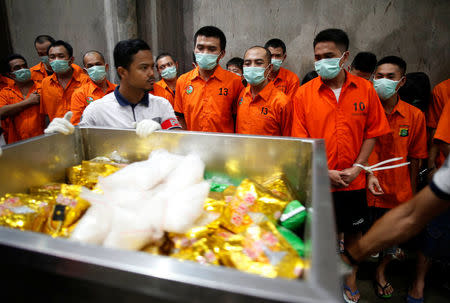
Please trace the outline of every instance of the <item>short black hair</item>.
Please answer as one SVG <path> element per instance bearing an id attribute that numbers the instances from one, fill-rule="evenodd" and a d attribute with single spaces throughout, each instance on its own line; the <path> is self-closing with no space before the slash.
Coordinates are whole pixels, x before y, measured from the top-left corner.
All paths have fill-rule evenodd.
<path id="1" fill-rule="evenodd" d="M 226 39 L 225 35 L 222 30 L 214 26 L 204 26 L 197 31 L 194 36 L 194 49 L 196 44 L 198 35 L 199 36 L 212 37 L 217 38 L 220 40 L 220 44 L 221 50 L 225 50 L 226 46 Z"/>
<path id="2" fill-rule="evenodd" d="M 281 40 L 277 38 L 273 38 L 266 42 L 266 45 L 265 43 L 264 48 L 268 49 L 270 47 L 275 48 L 279 48 L 281 47 L 283 51 L 283 54 L 287 53 L 286 52 L 286 47 L 285 43 Z"/>
<path id="3" fill-rule="evenodd" d="M 21 59 L 28 65 L 26 60 L 22 55 L 18 54 L 11 54 L 6 58 L 4 62 L 5 65 L 4 68 L 5 73 L 6 71 L 11 72 L 11 68 L 10 63 L 11 61 L 17 59 Z"/>
<path id="4" fill-rule="evenodd" d="M 55 41 L 55 39 L 49 35 L 40 35 L 35 38 L 34 44 L 38 43 L 41 44 L 47 42 L 54 43 Z"/>
<path id="5" fill-rule="evenodd" d="M 160 53 L 157 57 L 155 61 L 157 67 L 157 64 L 158 60 L 164 57 L 169 57 L 175 62 L 177 62 L 175 57 L 173 56 L 168 52 L 164 52 Z"/>
<path id="6" fill-rule="evenodd" d="M 271 53 L 267 47 L 257 46 L 253 46 L 249 48 L 248 48 L 244 54 L 244 58 L 245 56 L 245 54 L 250 50 L 255 48 L 259 48 L 264 50 L 266 54 L 266 60 L 267 58 L 269 65 L 271 62 Z"/>
<path id="7" fill-rule="evenodd" d="M 397 56 L 386 56 L 377 62 L 376 67 L 377 67 L 383 64 L 390 64 L 397 65 L 400 69 L 402 76 L 405 75 L 407 67 L 407 65 L 405 61 L 401 58 Z"/>
<path id="8" fill-rule="evenodd" d="M 318 77 L 318 73 L 314 70 L 313 70 L 309 72 L 304 76 L 304 78 L 302 80 L 301 85 L 302 85 L 308 82 L 317 77 Z"/>
<path id="9" fill-rule="evenodd" d="M 226 64 L 226 65 L 227 70 L 229 66 L 232 65 L 236 66 L 242 70 L 243 70 L 243 66 L 244 60 L 242 58 L 238 57 L 232 57 Z"/>
<path id="10" fill-rule="evenodd" d="M 375 69 L 377 62 L 377 60 L 376 55 L 370 52 L 359 52 L 354 58 L 351 64 L 352 68 L 360 71 L 363 72 L 373 73 Z"/>
<path id="11" fill-rule="evenodd" d="M 69 57 L 72 57 L 73 55 L 73 49 L 71 45 L 69 43 L 62 40 L 57 40 L 50 45 L 47 50 L 47 53 L 49 53 L 49 51 L 52 47 L 63 46 L 67 51 L 69 55 Z"/>
<path id="12" fill-rule="evenodd" d="M 316 45 L 320 42 L 333 42 L 337 45 L 335 46 L 342 47 L 343 51 L 347 51 L 349 47 L 349 40 L 348 36 L 343 30 L 334 28 L 329 28 L 331 29 L 326 29 L 318 33 L 315 38 L 313 42 L 314 49 Z"/>
<path id="13" fill-rule="evenodd" d="M 90 50 L 86 52 L 85 53 L 83 56 L 83 65 L 84 63 L 84 59 L 86 55 L 93 53 L 98 54 L 100 56 L 104 63 L 106 63 L 104 55 L 99 51 L 95 50 Z"/>
<path id="14" fill-rule="evenodd" d="M 147 50 L 151 51 L 149 45 L 144 41 L 140 39 L 130 39 L 124 40 L 118 42 L 115 47 L 113 53 L 114 58 L 114 62 L 116 69 L 119 67 L 123 67 L 126 69 L 128 69 L 133 60 L 134 55 L 138 53 L 139 51 L 143 50 Z"/>

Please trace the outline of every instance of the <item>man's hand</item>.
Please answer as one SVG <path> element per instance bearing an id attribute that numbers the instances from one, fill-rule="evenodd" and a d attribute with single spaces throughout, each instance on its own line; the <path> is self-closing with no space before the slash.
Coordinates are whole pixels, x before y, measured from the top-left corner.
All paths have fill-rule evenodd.
<path id="1" fill-rule="evenodd" d="M 28 99 L 29 103 L 32 105 L 38 105 L 40 102 L 40 95 L 36 92 L 32 92 L 34 93 L 31 93 L 29 98 Z"/>
<path id="2" fill-rule="evenodd" d="M 329 177 L 330 179 L 331 185 L 337 188 L 340 188 L 347 187 L 349 184 L 345 182 L 342 178 L 340 174 L 342 172 L 335 170 L 328 170 Z"/>
<path id="3" fill-rule="evenodd" d="M 339 172 L 342 179 L 345 183 L 349 184 L 355 180 L 358 176 L 362 169 L 362 168 L 356 166 L 352 166 L 354 167 L 347 168 Z"/>
<path id="4" fill-rule="evenodd" d="M 65 135 L 73 134 L 74 130 L 74 126 L 70 123 L 70 121 L 72 117 L 72 112 L 70 111 L 65 114 L 64 118 L 54 118 L 48 126 L 44 131 L 45 134 L 56 133 L 61 133 Z"/>
<path id="5" fill-rule="evenodd" d="M 141 138 L 145 138 L 147 137 L 155 131 L 161 129 L 161 125 L 155 121 L 154 121 L 150 119 L 145 119 L 135 124 L 136 130 L 136 134 Z"/>
<path id="6" fill-rule="evenodd" d="M 384 194 L 384 192 L 380 186 L 378 178 L 374 175 L 370 174 L 367 178 L 367 186 L 370 192 L 374 195 L 380 195 Z"/>

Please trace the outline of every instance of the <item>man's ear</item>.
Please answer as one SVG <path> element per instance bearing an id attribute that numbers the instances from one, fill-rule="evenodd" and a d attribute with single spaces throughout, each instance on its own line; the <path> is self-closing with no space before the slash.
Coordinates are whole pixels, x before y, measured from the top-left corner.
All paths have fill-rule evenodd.
<path id="1" fill-rule="evenodd" d="M 105 64 L 105 71 L 108 72 L 109 70 L 109 64 Z"/>
<path id="2" fill-rule="evenodd" d="M 178 72 L 178 62 L 175 62 L 175 65 Z"/>
<path id="3" fill-rule="evenodd" d="M 397 86 L 397 89 L 401 88 L 406 82 L 406 76 L 405 74 L 399 82 Z"/>
<path id="4" fill-rule="evenodd" d="M 120 66 L 118 67 L 117 68 L 117 72 L 121 79 L 125 78 L 126 77 L 128 73 L 127 69 L 123 68 L 125 67 Z"/>
<path id="5" fill-rule="evenodd" d="M 69 60 L 69 66 L 73 64 L 74 62 L 74 57 L 72 56 Z"/>
<path id="6" fill-rule="evenodd" d="M 218 61 L 219 63 L 219 59 L 220 60 L 225 56 L 226 52 L 225 50 L 222 50 L 220 55 L 219 55 L 217 63 Z"/>
<path id="7" fill-rule="evenodd" d="M 283 62 L 286 60 L 287 54 L 286 52 L 283 56 L 283 60 L 282 58 Z"/>
<path id="8" fill-rule="evenodd" d="M 265 74 L 266 79 L 271 72 L 272 72 L 273 68 L 273 64 L 269 64 L 265 73 Z"/>

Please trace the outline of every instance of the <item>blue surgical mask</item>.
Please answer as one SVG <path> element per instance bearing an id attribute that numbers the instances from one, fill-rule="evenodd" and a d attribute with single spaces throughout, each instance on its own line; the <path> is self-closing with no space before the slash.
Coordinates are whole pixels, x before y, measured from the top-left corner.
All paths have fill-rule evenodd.
<path id="1" fill-rule="evenodd" d="M 21 69 L 13 72 L 11 73 L 15 75 L 15 80 L 19 82 L 25 82 L 29 81 L 31 77 L 31 73 L 30 69 L 26 68 L 22 68 L 24 69 Z"/>
<path id="2" fill-rule="evenodd" d="M 166 67 L 161 73 L 161 77 L 165 79 L 170 80 L 175 78 L 177 74 L 177 70 L 175 65 L 168 67 Z"/>
<path id="3" fill-rule="evenodd" d="M 273 64 L 273 69 L 274 71 L 278 71 L 280 68 L 283 62 L 283 60 L 279 59 L 271 59 L 271 63 Z"/>
<path id="4" fill-rule="evenodd" d="M 40 56 L 40 61 L 46 65 L 50 64 L 49 63 L 49 59 L 48 56 Z"/>
<path id="5" fill-rule="evenodd" d="M 315 69 L 321 78 L 326 80 L 333 79 L 338 75 L 341 70 L 340 61 L 343 57 L 345 53 L 339 58 L 329 58 L 320 60 L 315 62 Z"/>
<path id="6" fill-rule="evenodd" d="M 380 78 L 382 79 L 375 79 L 373 80 L 374 88 L 378 95 L 380 99 L 385 100 L 386 100 L 392 97 L 397 91 L 397 86 L 400 81 L 396 81 L 384 78 Z"/>
<path id="7" fill-rule="evenodd" d="M 244 67 L 243 69 L 243 73 L 244 77 L 250 85 L 258 85 L 262 83 L 265 79 L 265 75 L 264 74 L 266 70 L 266 68 L 262 67 Z"/>
<path id="8" fill-rule="evenodd" d="M 205 70 L 210 70 L 214 69 L 217 65 L 217 60 L 219 56 L 220 55 L 215 54 L 197 53 L 195 53 L 195 55 L 196 61 L 199 67 Z"/>
<path id="9" fill-rule="evenodd" d="M 51 66 L 53 71 L 58 74 L 67 72 L 71 68 L 69 64 L 69 60 L 55 60 L 51 62 L 50 61 L 50 66 Z"/>
<path id="10" fill-rule="evenodd" d="M 101 65 L 97 66 L 93 66 L 85 70 L 89 73 L 88 74 L 92 81 L 97 82 L 103 81 L 106 77 L 106 68 L 104 65 Z"/>

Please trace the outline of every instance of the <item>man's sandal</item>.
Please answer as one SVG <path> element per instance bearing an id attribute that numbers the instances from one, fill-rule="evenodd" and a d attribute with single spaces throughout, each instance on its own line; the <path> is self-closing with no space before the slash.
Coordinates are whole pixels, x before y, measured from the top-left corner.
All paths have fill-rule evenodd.
<path id="1" fill-rule="evenodd" d="M 424 303 L 424 299 L 423 297 L 421 298 L 415 298 L 411 296 L 408 294 L 406 298 L 406 302 L 409 303 Z"/>
<path id="2" fill-rule="evenodd" d="M 346 290 L 353 296 L 357 294 L 359 294 L 359 290 L 357 289 L 353 292 L 350 287 L 345 284 L 343 286 L 344 288 L 343 293 L 343 297 L 346 303 L 356 303 L 360 300 L 358 299 L 357 301 L 353 301 L 349 298 L 348 297 L 346 293 Z"/>
<path id="3" fill-rule="evenodd" d="M 393 293 L 390 294 L 386 294 L 386 289 L 391 285 L 388 281 L 383 287 L 378 281 L 374 280 L 374 286 L 376 295 L 380 298 L 384 299 L 388 299 L 392 297 Z M 382 291 L 382 294 L 379 293 L 379 287 Z"/>

